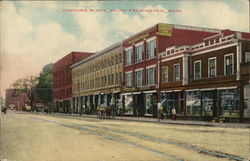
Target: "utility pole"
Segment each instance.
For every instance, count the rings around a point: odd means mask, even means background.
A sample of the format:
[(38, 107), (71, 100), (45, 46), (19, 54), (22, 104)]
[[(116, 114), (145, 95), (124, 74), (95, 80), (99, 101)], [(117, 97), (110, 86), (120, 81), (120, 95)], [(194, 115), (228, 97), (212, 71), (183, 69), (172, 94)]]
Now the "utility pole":
[(158, 101), (157, 106), (157, 121), (160, 122), (160, 115), (161, 101), (160, 102), (161, 96), (161, 54), (160, 56), (160, 61), (158, 63), (158, 94), (157, 103)]

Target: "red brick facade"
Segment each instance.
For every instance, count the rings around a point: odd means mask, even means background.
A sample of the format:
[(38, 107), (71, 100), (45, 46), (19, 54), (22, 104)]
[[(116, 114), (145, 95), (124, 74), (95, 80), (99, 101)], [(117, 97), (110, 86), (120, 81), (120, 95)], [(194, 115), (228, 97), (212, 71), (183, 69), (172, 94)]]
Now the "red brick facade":
[(58, 61), (54, 64), (53, 73), (54, 82), (53, 97), (54, 101), (61, 101), (66, 100), (72, 98), (72, 74), (70, 66), (71, 65), (91, 55), (93, 53), (81, 52), (71, 52), (71, 53), (67, 55)]
[(23, 92), (24, 93), (19, 93), (17, 90), (13, 89), (6, 89), (6, 107), (9, 108), (14, 108), (16, 110), (25, 110), (25, 103), (26, 105), (29, 101), (28, 100), (27, 94)]

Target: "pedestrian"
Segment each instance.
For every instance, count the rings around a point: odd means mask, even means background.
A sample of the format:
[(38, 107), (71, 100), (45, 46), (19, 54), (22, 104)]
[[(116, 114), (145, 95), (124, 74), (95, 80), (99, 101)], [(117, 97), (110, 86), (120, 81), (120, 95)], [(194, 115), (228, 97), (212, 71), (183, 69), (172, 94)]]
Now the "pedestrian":
[(175, 108), (172, 108), (172, 120), (176, 120), (176, 112)]
[(7, 108), (5, 107), (3, 107), (2, 111), (5, 115), (6, 114)]
[(164, 114), (163, 116), (164, 110), (162, 105), (161, 105), (159, 110), (161, 119), (163, 120), (164, 118)]

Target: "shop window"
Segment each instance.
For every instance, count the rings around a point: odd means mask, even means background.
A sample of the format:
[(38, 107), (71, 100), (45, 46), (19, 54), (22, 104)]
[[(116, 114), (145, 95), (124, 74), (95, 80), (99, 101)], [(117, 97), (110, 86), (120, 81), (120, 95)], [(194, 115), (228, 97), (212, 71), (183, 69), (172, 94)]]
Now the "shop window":
[(168, 92), (164, 94), (162, 99), (161, 102), (164, 109), (164, 111), (166, 114), (167, 115), (171, 115), (172, 109), (175, 108), (177, 116), (178, 115), (184, 115), (184, 97), (183, 92)]
[(125, 84), (127, 87), (131, 87), (132, 85), (132, 72), (128, 73), (126, 73), (125, 76)]
[(125, 95), (125, 114), (133, 114), (133, 96), (131, 95)]
[(147, 76), (147, 84), (148, 86), (156, 84), (155, 83), (156, 74), (155, 71), (155, 67), (152, 67), (147, 69), (147, 74), (146, 72)]
[(200, 61), (195, 61), (194, 64), (194, 79), (201, 79), (201, 61), (199, 60)]
[(229, 75), (233, 74), (233, 54), (228, 54), (230, 55), (225, 55), (225, 59), (224, 66), (225, 64), (224, 69), (225, 69), (224, 72), (225, 75)]
[(132, 49), (125, 51), (125, 61), (126, 59), (125, 64), (125, 65), (129, 65), (132, 64)]
[(209, 58), (208, 63), (208, 76), (211, 77), (215, 77), (216, 75), (216, 58), (215, 57), (213, 58)]
[(135, 71), (136, 87), (137, 86), (138, 87), (142, 86), (143, 72), (143, 70), (138, 70), (140, 71)]
[(156, 41), (154, 40), (147, 42), (146, 47), (147, 45), (147, 59), (150, 59), (155, 57), (156, 55)]
[(141, 62), (143, 60), (144, 52), (144, 46), (142, 45), (135, 47), (135, 60), (136, 64), (137, 62)]
[(221, 90), (219, 91), (220, 103), (219, 112), (219, 116), (228, 117), (239, 117), (239, 90), (237, 89), (230, 89), (226, 90)]
[(246, 118), (250, 118), (250, 84), (246, 85), (244, 87), (244, 117)]
[(202, 91), (201, 93), (202, 97), (201, 95), (202, 99), (200, 100), (202, 100), (201, 105), (202, 103), (202, 116), (211, 116), (212, 118), (213, 114), (213, 99), (214, 91)]
[(186, 93), (186, 111), (187, 109), (186, 114), (188, 116), (201, 116), (201, 106), (200, 91), (189, 91), (187, 92)]
[(146, 115), (153, 115), (154, 111), (154, 107), (158, 106), (157, 105), (157, 100), (156, 95), (153, 94), (153, 93), (150, 93), (146, 94)]
[(162, 82), (168, 82), (168, 66), (164, 66), (162, 69)]
[(245, 52), (245, 62), (250, 62), (250, 52)]
[(174, 81), (179, 81), (180, 79), (180, 65), (179, 64), (175, 64), (174, 67), (174, 73), (173, 71), (174, 77)]

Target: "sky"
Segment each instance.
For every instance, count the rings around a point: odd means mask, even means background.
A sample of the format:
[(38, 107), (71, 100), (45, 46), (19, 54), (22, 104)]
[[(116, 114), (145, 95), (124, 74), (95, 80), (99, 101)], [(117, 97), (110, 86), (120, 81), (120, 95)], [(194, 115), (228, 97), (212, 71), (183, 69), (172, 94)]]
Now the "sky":
[[(72, 51), (93, 52), (99, 51), (126, 38), (158, 23), (165, 23), (203, 27), (222, 29), (228, 29), (240, 31), (249, 32), (249, 0), (185, 0), (176, 1), (174, 0), (169, 0), (167, 1), (34, 1), (0, 1), (1, 7), (0, 40), (0, 96), (5, 97), (5, 89), (10, 88), (11, 84), (16, 80), (31, 75), (38, 76), (44, 65), (55, 62)], [(138, 10), (153, 10), (157, 9), (166, 11), (168, 12), (132, 12), (133, 9)], [(69, 9), (82, 9), (82, 12), (70, 12)], [(180, 12), (171, 12), (176, 9)], [(94, 13), (89, 11), (94, 9)]]

